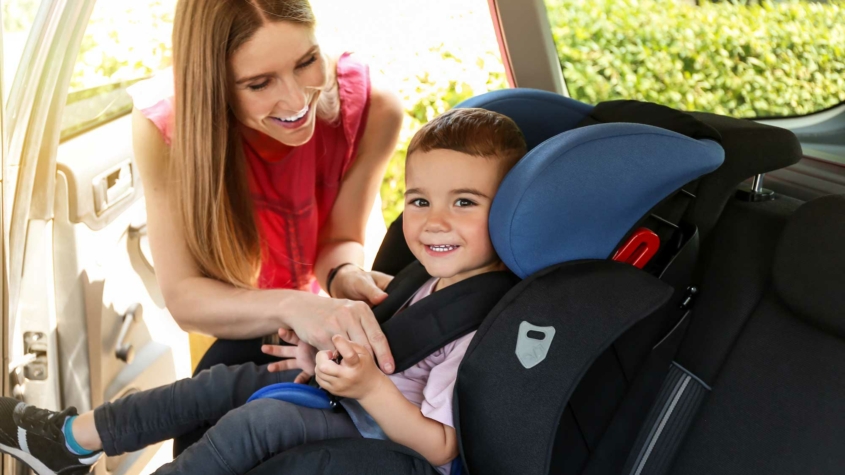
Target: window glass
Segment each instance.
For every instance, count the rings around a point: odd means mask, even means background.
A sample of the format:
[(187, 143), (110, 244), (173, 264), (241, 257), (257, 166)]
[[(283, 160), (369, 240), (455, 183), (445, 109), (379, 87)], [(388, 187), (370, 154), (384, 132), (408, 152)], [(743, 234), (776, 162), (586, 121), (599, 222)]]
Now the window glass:
[(733, 1), (715, 2), (701, 0), (546, 0), (548, 15), (567, 87), (571, 97), (589, 103), (618, 99), (634, 99), (655, 102), (685, 110), (695, 110), (747, 118), (794, 116), (820, 111), (845, 101), (845, 2), (838, 0), (819, 1)]
[(119, 2), (108, 0), (97, 1), (86, 30), (71, 80), (67, 102), (62, 119), (62, 139), (76, 135), (131, 111), (132, 101), (126, 91), (126, 87), (170, 65), (172, 60), (171, 36), (176, 0), (135, 0), (131, 2)]
[(412, 136), (424, 123), (465, 99), (488, 91), (508, 87), (487, 0), (431, 0), (423, 2), (388, 0), (357, 0), (353, 2), (339, 2), (335, 0), (310, 0), (318, 23), (318, 36), (325, 50), (336, 53), (347, 51), (354, 52), (368, 64), (375, 84), (381, 84), (397, 93), (405, 108), (405, 118), (396, 152), (390, 162), (381, 191), (385, 223), (391, 223), (403, 209), (405, 151)]
[(30, 31), (40, 4), (40, 0), (2, 0), (3, 35), (3, 94), (4, 104), (8, 104), (8, 96)]

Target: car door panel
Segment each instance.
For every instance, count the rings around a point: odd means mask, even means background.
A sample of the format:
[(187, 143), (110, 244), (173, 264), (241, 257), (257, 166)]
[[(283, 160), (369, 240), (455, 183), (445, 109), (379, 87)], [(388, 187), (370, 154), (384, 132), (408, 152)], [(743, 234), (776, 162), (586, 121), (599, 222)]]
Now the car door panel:
[[(145, 209), (142, 186), (134, 165), (131, 140), (131, 118), (125, 116), (60, 144), (58, 152), (56, 177), (54, 245), (57, 301), (63, 303), (59, 325), (60, 347), (64, 364), (62, 368), (63, 394), (66, 404), (75, 403), (87, 409), (132, 393), (160, 386), (190, 375), (186, 333), (181, 330), (166, 309), (156, 281), (151, 259), (146, 254)], [(137, 473), (157, 449), (153, 447), (140, 454), (111, 459), (96, 468), (114, 473)], [(89, 388), (89, 397), (83, 397), (85, 385)], [(121, 353), (121, 346), (132, 351)]]

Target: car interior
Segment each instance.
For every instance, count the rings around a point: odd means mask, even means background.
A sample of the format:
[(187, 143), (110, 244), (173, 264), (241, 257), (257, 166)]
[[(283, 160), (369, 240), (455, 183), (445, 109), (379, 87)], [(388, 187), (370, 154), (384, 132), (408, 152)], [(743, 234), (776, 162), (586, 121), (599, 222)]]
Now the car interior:
[[(842, 473), (845, 459), (838, 442), (845, 439), (845, 323), (841, 322), (845, 301), (845, 103), (802, 116), (749, 119), (679, 109), (636, 100), (587, 102), (569, 97), (542, 0), (489, 0), (490, 14), (510, 87), (465, 99), (454, 107), (482, 107), (511, 117), (524, 133), (530, 152), (507, 177), (490, 219), (491, 236), (505, 263), (523, 280), (485, 317), (461, 367), (455, 394), (460, 453), (451, 474), (657, 474)], [(3, 378), (3, 393), (42, 407), (76, 406), (81, 412), (120, 397), (190, 376), (188, 338), (169, 314), (157, 284), (147, 235), (143, 188), (134, 160), (131, 141), (131, 103), (124, 85), (70, 98), (67, 89), (89, 18), (98, 1), (44, 1), (40, 5), (8, 95), (3, 97), (2, 236), (4, 251), (4, 325), (0, 328), (9, 378)], [(436, 474), (437, 470), (411, 449), (383, 440), (336, 440), (299, 447), (263, 462), (250, 475), (289, 473)], [(394, 276), (415, 260), (403, 240), (401, 214), (389, 226), (371, 268)], [(93, 473), (139, 475), (157, 447), (99, 462)], [(98, 125), (69, 130), (62, 122), (74, 108)], [(23, 467), (5, 456), (0, 473), (23, 473)]]
[[(843, 303), (835, 284), (843, 279), (842, 257), (835, 244), (843, 237), (842, 214), (845, 199), (837, 194), (805, 202), (765, 190), (740, 186), (746, 178), (792, 165), (801, 159), (800, 145), (791, 131), (710, 114), (686, 114), (647, 104), (628, 103), (618, 107), (593, 107), (542, 91), (516, 89), (489, 93), (464, 102), (461, 106), (486, 108), (511, 116), (525, 132), (530, 149), (569, 137), (568, 129), (594, 128), (614, 117), (632, 123), (659, 123), (694, 135), (717, 134), (725, 161), (714, 171), (680, 188), (634, 221), (637, 227), (669, 228), (661, 265), (641, 270), (669, 284), (672, 295), (646, 313), (632, 301), (648, 300), (648, 291), (624, 295), (639, 284), (633, 274), (597, 298), (599, 283), (584, 275), (545, 286), (541, 295), (529, 292), (536, 281), (566, 267), (567, 259), (558, 261), (545, 252), (538, 270), (505, 296), (485, 320), (479, 332), (501, 333), (485, 347), (490, 335), (476, 336), (460, 371), (456, 393), (464, 473), (745, 473), (763, 471), (773, 473), (832, 473), (844, 463), (835, 444), (842, 410), (838, 409), (839, 369), (834, 363), (841, 349), (835, 315)], [(510, 315), (513, 320), (542, 319), (564, 333), (575, 325), (596, 330), (597, 336), (581, 331), (558, 345), (571, 346), (592, 335), (602, 341), (582, 353), (547, 362), (550, 374), (522, 378), (502, 369), (518, 358), (510, 349), (518, 331), (513, 325), (491, 328)], [(256, 469), (255, 474), (296, 472), (303, 458), (323, 456), (327, 474), (367, 467), (356, 464), (364, 452), (385, 451), (387, 460), (411, 459), (372, 473), (435, 473), (419, 467), (421, 461), (384, 441), (383, 448), (369, 441), (344, 450), (341, 442), (317, 444), (281, 455)], [(399, 265), (408, 252), (394, 235), (402, 229), (394, 222), (386, 238), (375, 264)], [(630, 318), (618, 328), (592, 327), (584, 322), (609, 315), (608, 301), (618, 301)], [(550, 221), (565, 220), (565, 212), (544, 214), (551, 209), (532, 203), (545, 220), (537, 229), (520, 230), (515, 236), (542, 234)], [(562, 191), (553, 196), (540, 186), (541, 201), (594, 200)], [(508, 216), (491, 212), (491, 233), (495, 236)], [(602, 185), (626, 180), (615, 170), (602, 175)], [(610, 187), (597, 194), (623, 200), (631, 196)], [(669, 150), (677, 160), (691, 159), (688, 150)], [(576, 306), (581, 313), (571, 322), (567, 306)], [(567, 239), (558, 233), (556, 244), (566, 248)], [(530, 152), (522, 161), (537, 160), (537, 154)], [(508, 386), (502, 387), (502, 371), (508, 375)], [(530, 293), (530, 304), (516, 303)], [(544, 395), (539, 403), (531, 397), (538, 392)], [(606, 157), (593, 152), (595, 162)], [(567, 183), (555, 175), (554, 184)], [(537, 250), (536, 241), (524, 246)]]

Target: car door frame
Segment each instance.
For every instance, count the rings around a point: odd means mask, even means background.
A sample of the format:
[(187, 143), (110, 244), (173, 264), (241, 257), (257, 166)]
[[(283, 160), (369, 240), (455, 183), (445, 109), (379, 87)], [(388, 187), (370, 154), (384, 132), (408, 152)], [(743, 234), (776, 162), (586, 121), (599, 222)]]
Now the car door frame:
[[(56, 340), (56, 310), (52, 292), (52, 234), (51, 227), (57, 150), (65, 101), (76, 58), (95, 0), (42, 0), (30, 31), (10, 92), (5, 114), (3, 137), (5, 153), (3, 167), (3, 216), (5, 271), (7, 282), (4, 303), (4, 333), (9, 332), (4, 340), (4, 351), (11, 375), (10, 383), (3, 388), (5, 395), (16, 395), (42, 407), (57, 408), (60, 403), (60, 387)], [(21, 377), (21, 372), (41, 363), (46, 370), (46, 381), (30, 381)], [(41, 343), (36, 346), (15, 337), (26, 333), (41, 334)], [(4, 466), (9, 474), (12, 468), (7, 459)]]

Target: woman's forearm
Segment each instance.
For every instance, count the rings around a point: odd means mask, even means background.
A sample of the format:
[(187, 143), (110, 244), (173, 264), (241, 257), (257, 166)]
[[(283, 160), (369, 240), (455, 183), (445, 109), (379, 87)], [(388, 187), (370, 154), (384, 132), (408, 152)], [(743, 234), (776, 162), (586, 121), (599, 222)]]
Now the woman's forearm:
[(358, 266), (362, 266), (364, 261), (364, 246), (359, 242), (349, 240), (324, 243), (320, 248), (314, 268), (314, 272), (322, 288), (328, 293), (327, 284), (326, 280), (330, 269), (347, 262), (352, 263)]
[(201, 277), (189, 277), (175, 283), (172, 288), (165, 292), (165, 301), (170, 312), (179, 325), (185, 330), (227, 339), (248, 339), (276, 333), (279, 328), (289, 328), (287, 317), (290, 312), (286, 311), (297, 299), (320, 298), (302, 291), (286, 289), (248, 290), (234, 287), (209, 278)]
[(418, 452), (432, 464), (437, 466), (445, 464), (455, 458), (458, 454), (456, 434), (454, 429), (446, 425), (422, 415), (420, 409), (405, 398), (392, 382), (386, 376), (377, 389), (358, 401), (379, 425), (391, 441), (404, 445)]

